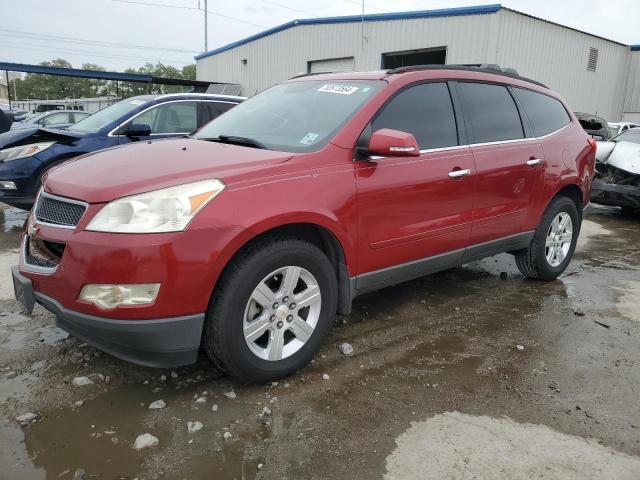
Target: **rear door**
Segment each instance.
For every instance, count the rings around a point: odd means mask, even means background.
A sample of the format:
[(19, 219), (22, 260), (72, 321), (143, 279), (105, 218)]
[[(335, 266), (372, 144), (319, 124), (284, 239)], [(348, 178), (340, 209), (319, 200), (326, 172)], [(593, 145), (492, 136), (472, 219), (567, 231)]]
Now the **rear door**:
[(526, 138), (524, 125), (515, 100), (506, 86), (498, 84), (461, 81), (456, 84), (459, 93), (466, 125), (477, 170), (476, 181), (477, 194), (473, 214), (474, 221), (471, 236), (471, 244), (475, 245), (500, 239), (525, 231), (533, 191), (541, 182), (544, 172), (544, 153), (539, 140), (535, 138)]
[[(415, 136), (421, 151), (420, 157), (390, 157), (356, 162), (358, 217), (361, 271), (369, 272), (447, 253), (439, 259), (448, 264), (456, 264), (469, 239), (474, 201), (474, 178), (475, 168), (472, 154), (464, 139), (458, 137), (456, 116), (448, 84), (444, 82), (431, 82), (408, 86), (392, 97), (371, 121), (371, 132), (386, 128), (408, 132)], [(382, 285), (386, 279), (380, 278)]]

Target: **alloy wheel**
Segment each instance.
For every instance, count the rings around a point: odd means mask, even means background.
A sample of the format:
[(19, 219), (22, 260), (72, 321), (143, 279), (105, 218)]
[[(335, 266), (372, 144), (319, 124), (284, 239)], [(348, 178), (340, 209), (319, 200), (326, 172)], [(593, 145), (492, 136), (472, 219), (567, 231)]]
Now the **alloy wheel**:
[(321, 294), (319, 285), (314, 276), (306, 269), (296, 266), (286, 266), (272, 272), (264, 278), (254, 289), (246, 305), (243, 323), (243, 332), (246, 343), (252, 353), (263, 360), (278, 361), (291, 356), (301, 349), (313, 334), (319, 320), (321, 305)]
[(548, 264), (552, 267), (557, 267), (563, 263), (571, 247), (573, 236), (573, 226), (571, 218), (569, 214), (565, 212), (560, 212), (555, 217), (551, 223), (546, 237), (545, 246), (545, 254)]

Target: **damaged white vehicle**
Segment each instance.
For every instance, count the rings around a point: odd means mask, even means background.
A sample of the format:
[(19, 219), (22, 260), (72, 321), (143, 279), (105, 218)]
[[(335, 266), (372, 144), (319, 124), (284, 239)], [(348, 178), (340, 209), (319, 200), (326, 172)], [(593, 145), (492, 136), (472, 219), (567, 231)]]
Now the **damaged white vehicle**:
[(619, 206), (628, 211), (640, 210), (640, 127), (625, 131), (608, 141), (597, 143), (596, 160), (596, 173), (592, 189), (591, 200), (596, 203), (604, 205)]

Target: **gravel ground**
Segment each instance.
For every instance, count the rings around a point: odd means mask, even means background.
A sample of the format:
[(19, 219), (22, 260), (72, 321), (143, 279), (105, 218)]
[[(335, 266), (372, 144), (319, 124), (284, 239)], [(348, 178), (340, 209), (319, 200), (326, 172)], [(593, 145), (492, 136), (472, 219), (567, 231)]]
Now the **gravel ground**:
[(268, 386), (240, 386), (221, 376), (204, 357), (195, 365), (171, 371), (138, 367), (113, 358), (57, 330), (52, 315), (37, 306), (32, 316), (24, 316), (12, 296), (8, 267), (16, 262), (23, 212), (0, 208), (0, 475), (1, 479), (86, 479), (367, 478), (407, 479), (414, 478), (563, 478), (640, 479), (640, 347), (640, 218), (624, 217), (616, 209), (590, 208), (576, 255), (567, 272), (556, 282), (545, 283), (523, 280), (509, 255), (501, 255), (359, 298), (351, 315), (340, 318), (316, 361), (298, 374)]

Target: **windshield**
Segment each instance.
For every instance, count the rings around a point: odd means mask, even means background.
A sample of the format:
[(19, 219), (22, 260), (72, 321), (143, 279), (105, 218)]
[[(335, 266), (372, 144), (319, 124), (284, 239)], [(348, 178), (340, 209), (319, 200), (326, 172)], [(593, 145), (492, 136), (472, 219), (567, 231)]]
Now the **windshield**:
[(307, 152), (317, 150), (328, 143), (337, 132), (356, 111), (384, 85), (383, 81), (338, 80), (331, 81), (313, 80), (307, 80), (280, 84), (245, 101), (211, 122), (196, 133), (193, 137), (204, 140), (231, 137), (250, 139), (264, 148), (291, 152)]
[(616, 142), (628, 142), (640, 144), (640, 128), (633, 128), (635, 129), (630, 129), (611, 139), (611, 141)]
[(94, 133), (107, 126), (122, 116), (138, 108), (147, 101), (139, 99), (133, 98), (118, 102), (95, 113), (70, 126), (68, 130), (90, 133)]

